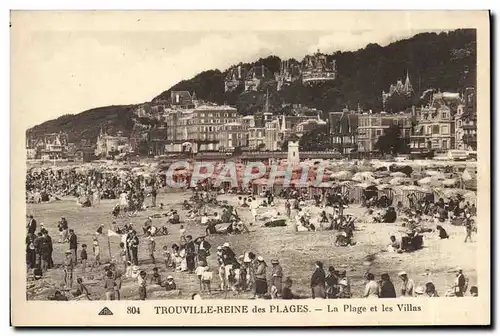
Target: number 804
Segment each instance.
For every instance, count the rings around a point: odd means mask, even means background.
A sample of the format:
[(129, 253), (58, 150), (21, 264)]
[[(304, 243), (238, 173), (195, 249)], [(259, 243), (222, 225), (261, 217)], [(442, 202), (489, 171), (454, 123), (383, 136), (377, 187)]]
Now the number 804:
[(127, 314), (140, 314), (140, 309), (139, 307), (131, 306), (129, 307), (127, 307)]

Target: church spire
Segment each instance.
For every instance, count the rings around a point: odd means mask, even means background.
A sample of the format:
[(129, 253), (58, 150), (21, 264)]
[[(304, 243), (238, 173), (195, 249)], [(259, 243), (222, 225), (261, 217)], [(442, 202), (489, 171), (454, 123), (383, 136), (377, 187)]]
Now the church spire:
[(408, 69), (407, 71), (406, 78), (404, 86), (405, 91), (408, 92), (412, 91), (412, 86), (410, 82)]

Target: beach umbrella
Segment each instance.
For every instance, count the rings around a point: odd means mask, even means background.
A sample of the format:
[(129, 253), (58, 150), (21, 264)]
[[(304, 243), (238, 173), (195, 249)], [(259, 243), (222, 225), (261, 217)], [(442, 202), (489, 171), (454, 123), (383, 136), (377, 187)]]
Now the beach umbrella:
[(396, 178), (392, 178), (389, 182), (389, 184), (394, 185), (398, 185), (411, 183), (413, 180), (413, 179), (405, 177), (394, 177)]
[(361, 182), (374, 181), (375, 179), (372, 173), (373, 172), (358, 172), (350, 179), (357, 182)]
[(350, 179), (353, 175), (351, 172), (344, 170), (345, 171), (335, 172), (330, 175), (330, 178), (337, 180), (346, 180)]
[(451, 187), (456, 185), (457, 183), (457, 179), (452, 178), (450, 179), (446, 179), (442, 181), (442, 184), (447, 187)]
[(421, 179), (416, 182), (420, 185), (437, 185), (435, 184), (439, 181), (438, 180), (431, 177), (426, 177)]
[(389, 174), (391, 175), (389, 176), (396, 177), (407, 177), (407, 175), (405, 173), (401, 172), (394, 172)]

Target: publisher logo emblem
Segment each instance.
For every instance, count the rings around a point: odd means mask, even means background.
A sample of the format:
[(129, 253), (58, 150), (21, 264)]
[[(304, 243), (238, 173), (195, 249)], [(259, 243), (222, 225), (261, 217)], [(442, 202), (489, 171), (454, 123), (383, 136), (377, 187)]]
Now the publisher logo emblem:
[(99, 315), (113, 315), (113, 314), (109, 308), (105, 307), (99, 312), (98, 316)]

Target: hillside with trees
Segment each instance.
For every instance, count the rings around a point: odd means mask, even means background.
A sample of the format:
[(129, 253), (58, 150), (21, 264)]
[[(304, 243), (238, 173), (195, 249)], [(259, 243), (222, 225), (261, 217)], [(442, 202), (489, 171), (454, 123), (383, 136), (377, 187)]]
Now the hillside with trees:
[[(276, 83), (273, 78), (260, 85), (258, 91), (245, 92), (241, 89), (229, 93), (224, 92), (224, 79), (229, 70), (207, 70), (188, 80), (182, 81), (163, 92), (153, 99), (153, 103), (169, 99), (171, 91), (184, 90), (195, 92), (198, 99), (236, 106), (242, 115), (252, 114), (262, 109), (265, 103), (266, 91), (269, 91), (271, 111), (286, 112), (283, 103), (300, 104), (327, 112), (341, 110), (347, 106), (354, 110), (358, 105), (364, 110), (380, 111), (382, 107), (382, 90), (388, 91), (391, 84), (404, 79), (408, 71), (415, 92), (410, 99), (395, 97), (389, 100), (391, 107), (388, 111), (396, 112), (406, 108), (413, 104), (420, 104), (420, 96), (424, 90), (431, 88), (443, 91), (461, 92), (465, 87), (476, 86), (476, 32), (472, 29), (462, 29), (449, 32), (438, 33), (421, 33), (410, 38), (392, 43), (384, 47), (377, 44), (369, 44), (365, 47), (356, 51), (338, 52), (326, 56), (330, 60), (336, 59), (338, 74), (336, 80), (313, 87), (303, 86), (300, 80), (279, 91), (274, 90)], [(125, 135), (129, 135), (134, 126), (133, 111), (134, 106), (109, 106), (89, 110), (76, 115), (67, 115), (41, 124), (28, 131), (35, 134), (60, 131), (69, 132), (69, 142), (84, 138), (93, 141), (97, 136), (102, 125), (111, 133), (121, 131)], [(271, 72), (279, 72), (281, 58), (270, 56), (253, 62), (241, 65), (247, 68), (264, 65)]]
[(102, 129), (113, 135), (122, 132), (124, 136), (128, 136), (134, 127), (133, 112), (135, 105), (125, 105), (123, 106), (110, 106), (91, 109), (75, 115), (68, 114), (52, 120), (47, 121), (28, 130), (26, 135), (39, 136), (48, 133), (55, 133), (61, 131), (68, 132), (68, 142), (78, 142), (83, 139), (94, 142)]
[[(388, 91), (390, 85), (399, 79), (404, 80), (408, 71), (415, 93), (411, 100), (404, 100), (394, 97), (395, 109), (405, 108), (412, 104), (419, 104), (420, 95), (428, 88), (444, 91), (460, 92), (467, 86), (476, 86), (476, 32), (472, 29), (462, 29), (449, 32), (438, 33), (421, 33), (410, 38), (392, 43), (384, 47), (377, 44), (370, 44), (356, 51), (338, 52), (327, 56), (329, 60), (336, 60), (338, 75), (336, 80), (317, 87), (305, 87), (298, 81), (278, 92), (271, 92), (271, 102), (275, 110), (280, 109), (283, 102), (301, 104), (327, 111), (340, 110), (346, 106), (357, 109), (358, 103), (363, 110), (381, 111), (382, 107), (382, 90)], [(241, 90), (227, 93), (224, 92), (224, 79), (229, 69), (225, 71), (212, 70), (201, 73), (190, 80), (182, 81), (158, 96), (154, 100), (168, 98), (172, 90), (185, 90), (196, 93), (198, 98), (222, 104), (236, 105), (243, 114), (250, 114), (263, 105), (265, 100), (265, 89), (261, 88), (258, 92), (245, 93)], [(273, 72), (278, 72), (280, 59), (274, 55), (249, 64), (241, 64), (248, 67), (264, 65)], [(266, 83), (270, 88), (274, 83)]]

